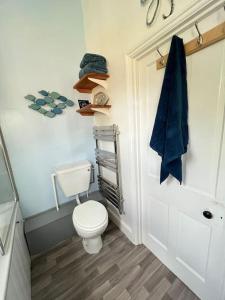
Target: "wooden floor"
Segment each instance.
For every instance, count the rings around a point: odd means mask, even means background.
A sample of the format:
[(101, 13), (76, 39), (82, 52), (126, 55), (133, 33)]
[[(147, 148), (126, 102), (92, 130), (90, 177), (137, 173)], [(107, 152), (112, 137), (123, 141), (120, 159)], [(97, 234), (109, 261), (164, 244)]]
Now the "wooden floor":
[(102, 299), (107, 300), (114, 299), (123, 300), (134, 299), (143, 300), (147, 299), (156, 300), (197, 300), (198, 298), (171, 272), (143, 245), (135, 246), (111, 223), (103, 237), (104, 245), (100, 253), (96, 255), (89, 255), (83, 250), (81, 239), (76, 236), (73, 238), (65, 241), (46, 253), (32, 259), (32, 300), (40, 300), (44, 299), (49, 300), (89, 300), (93, 299), (98, 300)]

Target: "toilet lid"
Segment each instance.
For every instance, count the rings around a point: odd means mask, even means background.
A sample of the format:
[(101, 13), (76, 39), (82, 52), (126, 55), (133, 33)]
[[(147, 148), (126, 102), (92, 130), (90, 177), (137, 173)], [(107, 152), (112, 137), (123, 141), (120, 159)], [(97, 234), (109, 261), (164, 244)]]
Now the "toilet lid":
[(75, 207), (73, 214), (73, 222), (80, 226), (84, 228), (89, 228), (91, 229), (99, 226), (105, 222), (108, 217), (108, 214), (106, 208), (102, 204), (98, 202), (93, 200), (90, 200), (86, 202)]

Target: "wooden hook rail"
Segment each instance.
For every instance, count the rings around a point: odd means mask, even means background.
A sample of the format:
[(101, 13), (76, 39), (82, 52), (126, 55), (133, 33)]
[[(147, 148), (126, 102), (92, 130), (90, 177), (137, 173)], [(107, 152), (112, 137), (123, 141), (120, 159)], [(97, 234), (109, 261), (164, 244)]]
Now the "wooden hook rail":
[[(223, 22), (209, 31), (202, 34), (202, 42), (200, 45), (199, 41), (199, 37), (197, 37), (184, 45), (185, 47), (186, 56), (188, 56), (199, 51), (212, 45), (224, 39), (225, 39), (225, 22)], [(168, 57), (168, 53), (160, 58), (156, 61), (156, 66), (157, 70), (164, 68), (166, 65)]]

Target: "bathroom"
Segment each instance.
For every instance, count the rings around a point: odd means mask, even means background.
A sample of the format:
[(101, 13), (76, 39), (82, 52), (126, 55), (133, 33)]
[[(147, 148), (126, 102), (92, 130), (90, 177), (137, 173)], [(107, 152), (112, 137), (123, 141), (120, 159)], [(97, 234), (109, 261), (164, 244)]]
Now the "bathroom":
[[(158, 1), (142, 0), (48, 0), (44, 1), (20, 0), (1, 0), (0, 5), (0, 64), (1, 68), (0, 93), (0, 127), (4, 137), (1, 141), (0, 166), (0, 179), (2, 174), (4, 180), (0, 182), (0, 205), (9, 204), (7, 213), (0, 211), (0, 225), (6, 221), (7, 227), (0, 230), (0, 248), (4, 250), (0, 258), (0, 299), (14, 300), (39, 299), (155, 299), (159, 300), (184, 299), (225, 299), (225, 228), (224, 224), (225, 214), (225, 144), (224, 139), (225, 59), (225, 2), (220, 0)], [(183, 180), (181, 184), (171, 176), (160, 185), (160, 172), (161, 158), (149, 145), (165, 72), (164, 65), (174, 34), (183, 39), (185, 45), (195, 39), (194, 49), (186, 58), (187, 69), (189, 142), (187, 152), (182, 157)], [(96, 144), (94, 128), (108, 128), (114, 124), (117, 132), (117, 148), (113, 143), (101, 142), (103, 150), (112, 152), (116, 149), (118, 157), (118, 181), (120, 201), (119, 209), (100, 192), (99, 169), (96, 163)], [(106, 58), (108, 77), (98, 82), (109, 98), (104, 108), (94, 108), (89, 115), (81, 115), (78, 100), (93, 102), (93, 93), (80, 91), (73, 87), (79, 82), (80, 64), (85, 53), (98, 54)], [(99, 213), (93, 213), (97, 205), (101, 204), (104, 227), (96, 252), (91, 254), (85, 248), (73, 222), (73, 210), (87, 203), (93, 203), (86, 200), (94, 200), (96, 205), (84, 213), (84, 220), (88, 222)], [(74, 105), (63, 108), (63, 113), (49, 118), (28, 107), (33, 103), (25, 96), (32, 95), (38, 98), (43, 98), (39, 91), (55, 92), (72, 101)], [(60, 170), (73, 168), (83, 162), (88, 172), (88, 198), (86, 188), (79, 192), (79, 198), (66, 196), (59, 179)], [(74, 173), (70, 179), (75, 185), (81, 177)], [(15, 186), (8, 194), (10, 201), (5, 198), (4, 191), (10, 191), (10, 185)], [(108, 178), (115, 175), (108, 171), (103, 174)], [(4, 160), (10, 161), (10, 165), (4, 165)]]

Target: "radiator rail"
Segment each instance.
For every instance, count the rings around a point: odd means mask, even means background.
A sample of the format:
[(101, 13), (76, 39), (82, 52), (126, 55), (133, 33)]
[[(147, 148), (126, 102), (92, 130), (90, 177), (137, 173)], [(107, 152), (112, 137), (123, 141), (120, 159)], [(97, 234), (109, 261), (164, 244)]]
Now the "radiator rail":
[[(120, 164), (119, 151), (119, 133), (118, 126), (114, 124), (115, 125), (109, 126), (97, 126), (93, 128), (93, 132), (94, 138), (96, 142), (96, 150), (95, 148), (96, 161), (98, 168), (98, 181), (99, 189), (102, 194), (113, 206), (117, 208), (120, 214), (124, 214), (123, 203), (122, 191), (121, 178)], [(100, 149), (100, 141), (112, 142), (114, 147), (114, 152), (112, 152)], [(115, 175), (116, 179), (116, 183), (111, 182), (111, 181), (103, 176), (103, 170), (104, 168), (112, 171)]]

